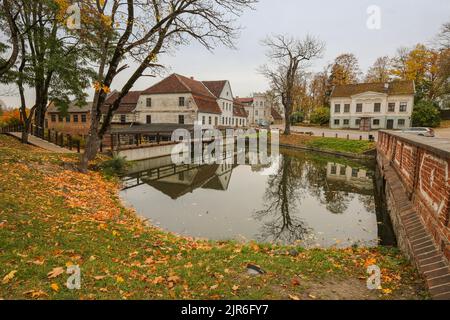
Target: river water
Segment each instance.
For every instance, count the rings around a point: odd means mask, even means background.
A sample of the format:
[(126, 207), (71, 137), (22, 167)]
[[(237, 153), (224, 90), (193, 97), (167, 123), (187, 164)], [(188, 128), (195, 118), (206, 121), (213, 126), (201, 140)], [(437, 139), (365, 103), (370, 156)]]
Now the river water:
[(337, 247), (390, 245), (394, 244), (391, 228), (376, 191), (375, 184), (375, 163), (355, 161), (317, 153), (282, 150), (277, 166), (273, 164), (268, 166), (232, 165), (175, 166), (168, 157), (136, 162), (123, 179), (124, 188), (121, 193), (122, 198), (136, 209), (138, 213), (163, 229), (180, 235), (215, 240), (252, 241), (300, 245), (308, 248), (317, 247)]

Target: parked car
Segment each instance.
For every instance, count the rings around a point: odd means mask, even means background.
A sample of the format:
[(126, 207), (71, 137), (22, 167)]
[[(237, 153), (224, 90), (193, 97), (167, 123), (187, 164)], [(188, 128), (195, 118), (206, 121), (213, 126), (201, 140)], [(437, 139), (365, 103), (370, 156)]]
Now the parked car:
[(258, 120), (260, 121), (256, 121), (258, 122), (256, 123), (259, 128), (266, 129), (270, 129), (271, 124), (270, 121), (264, 120)]
[(403, 133), (412, 134), (419, 135), (417, 136), (431, 137), (435, 137), (435, 133), (433, 129), (429, 128), (421, 127), (416, 127), (414, 128), (410, 128), (402, 130)]

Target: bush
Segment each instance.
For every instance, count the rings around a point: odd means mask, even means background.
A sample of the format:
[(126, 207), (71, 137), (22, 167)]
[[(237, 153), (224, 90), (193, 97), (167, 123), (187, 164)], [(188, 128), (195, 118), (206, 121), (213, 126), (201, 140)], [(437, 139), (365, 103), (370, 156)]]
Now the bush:
[(322, 108), (318, 108), (312, 113), (310, 118), (311, 122), (311, 123), (319, 125), (325, 125), (329, 123), (330, 119), (330, 109), (326, 107), (320, 107)]
[(301, 112), (296, 112), (292, 114), (290, 118), (291, 124), (295, 124), (302, 123), (304, 120), (304, 114)]
[(128, 167), (129, 163), (125, 158), (117, 156), (114, 156), (112, 159), (104, 162), (99, 165), (100, 168), (103, 173), (108, 176), (115, 176), (123, 174)]
[(434, 128), (439, 126), (441, 121), (439, 109), (432, 102), (428, 101), (422, 100), (415, 105), (413, 110), (412, 117), (412, 123), (414, 127), (430, 127)]

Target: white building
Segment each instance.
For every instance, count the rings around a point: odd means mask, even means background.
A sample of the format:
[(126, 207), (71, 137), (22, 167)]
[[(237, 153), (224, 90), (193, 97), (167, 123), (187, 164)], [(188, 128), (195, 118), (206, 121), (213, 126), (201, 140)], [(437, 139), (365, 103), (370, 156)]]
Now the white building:
[(248, 121), (234, 118), (234, 106), (232, 90), (229, 81), (214, 81), (202, 82), (176, 74), (173, 74), (151, 87), (141, 92), (138, 102), (134, 111), (136, 115), (136, 122), (144, 124), (191, 124), (200, 123), (206, 126), (217, 127), (246, 126)]
[(254, 125), (259, 124), (262, 122), (270, 122), (270, 123), (274, 122), (272, 115), (272, 111), (273, 106), (272, 105), (267, 98), (265, 94), (261, 93), (254, 93), (253, 97), (247, 98), (237, 98), (236, 101), (244, 106), (245, 110), (248, 115), (248, 120), (250, 124)]
[(399, 129), (411, 127), (411, 117), (414, 105), (415, 86), (413, 81), (396, 81), (389, 83), (367, 83), (336, 86), (332, 92), (330, 100), (331, 110), (330, 124), (331, 128), (346, 128), (363, 130), (365, 131), (383, 129)]

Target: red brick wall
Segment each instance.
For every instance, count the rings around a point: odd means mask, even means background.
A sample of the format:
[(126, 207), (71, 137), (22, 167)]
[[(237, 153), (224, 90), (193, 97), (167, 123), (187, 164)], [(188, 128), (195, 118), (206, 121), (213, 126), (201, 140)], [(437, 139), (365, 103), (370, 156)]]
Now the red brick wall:
[(438, 155), (443, 153), (426, 150), (413, 142), (406, 139), (394, 136), (384, 132), (380, 132), (378, 147), (378, 152), (382, 153), (385, 158), (388, 159), (400, 178), (412, 201), (415, 209), (416, 209), (429, 232), (433, 237), (437, 245), (450, 262), (450, 177), (449, 173), (450, 167), (450, 158), (444, 158)]

